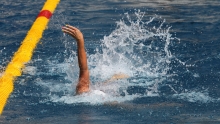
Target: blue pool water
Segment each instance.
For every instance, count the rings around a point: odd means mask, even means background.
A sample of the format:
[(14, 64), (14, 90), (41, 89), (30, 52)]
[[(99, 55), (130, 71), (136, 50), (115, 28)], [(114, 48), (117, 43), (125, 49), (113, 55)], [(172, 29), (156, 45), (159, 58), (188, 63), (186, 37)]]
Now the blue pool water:
[[(220, 14), (219, 9), (220, 1), (216, 0), (185, 0), (181, 2), (178, 0), (109, 0), (101, 1), (97, 0), (89, 1), (62, 0), (56, 10), (49, 23), (48, 27), (34, 52), (32, 59), (24, 68), (22, 76), (17, 78), (15, 82), (15, 88), (8, 101), (3, 113), (0, 117), (0, 124), (26, 124), (30, 123), (61, 124), (104, 124), (102, 123), (127, 124), (140, 123), (147, 124), (216, 124), (220, 123), (220, 94), (219, 90), (220, 74), (220, 37), (219, 33), (220, 29)], [(0, 34), (1, 40), (0, 44), (1, 72), (10, 61), (15, 51), (16, 52), (31, 26), (45, 1), (40, 1), (20, 0), (18, 3), (11, 0), (1, 0), (0, 5)], [(79, 28), (84, 34), (92, 85), (90, 93), (78, 96), (74, 95), (78, 74), (78, 69), (76, 51), (76, 43), (72, 38), (62, 33), (61, 28), (66, 24), (70, 24)], [(106, 84), (103, 83), (113, 75), (120, 73), (126, 74), (130, 78), (117, 80)], [(94, 93), (98, 90), (105, 91), (105, 95)]]

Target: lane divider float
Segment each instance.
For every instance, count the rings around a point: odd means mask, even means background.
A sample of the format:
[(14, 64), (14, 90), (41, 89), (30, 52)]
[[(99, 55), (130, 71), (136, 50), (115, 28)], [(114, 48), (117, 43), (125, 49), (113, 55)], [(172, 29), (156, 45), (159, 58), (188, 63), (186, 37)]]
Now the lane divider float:
[(2, 114), (4, 107), (5, 106), (10, 95), (13, 91), (14, 87), (14, 82), (17, 76), (21, 76), (22, 72), (22, 68), (24, 68), (25, 64), (30, 61), (34, 50), (37, 44), (41, 38), (43, 34), (43, 32), (46, 28), (50, 18), (55, 10), (60, 1), (61, 0), (47, 0), (44, 5), (41, 11), (38, 15), (30, 30), (29, 31), (26, 36), (18, 50), (14, 55), (11, 61), (7, 66), (0, 79), (0, 114)]

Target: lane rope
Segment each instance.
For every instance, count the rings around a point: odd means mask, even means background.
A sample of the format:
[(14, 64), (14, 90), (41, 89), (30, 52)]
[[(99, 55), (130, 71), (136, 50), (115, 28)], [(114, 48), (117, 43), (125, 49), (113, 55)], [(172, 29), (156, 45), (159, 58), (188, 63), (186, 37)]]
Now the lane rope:
[(33, 52), (37, 44), (41, 38), (43, 34), (43, 32), (46, 28), (50, 18), (55, 10), (60, 1), (61, 0), (47, 0), (44, 5), (42, 9), (38, 15), (30, 30), (29, 31), (26, 36), (18, 50), (14, 55), (11, 61), (7, 66), (0, 79), (0, 115), (2, 114), (4, 107), (5, 106), (10, 95), (13, 91), (14, 87), (14, 82), (17, 76), (21, 76), (22, 72), (22, 68), (24, 68), (25, 64), (30, 61), (33, 54)]

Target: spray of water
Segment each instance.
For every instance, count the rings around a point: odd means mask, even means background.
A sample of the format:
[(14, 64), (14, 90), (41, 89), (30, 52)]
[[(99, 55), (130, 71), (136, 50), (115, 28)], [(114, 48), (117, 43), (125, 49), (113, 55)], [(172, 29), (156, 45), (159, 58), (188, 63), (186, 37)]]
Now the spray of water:
[[(125, 18), (116, 22), (117, 26), (111, 33), (103, 38), (100, 45), (97, 49), (95, 54), (88, 53), (88, 60), (90, 71), (92, 85), (91, 87), (91, 91), (82, 95), (74, 96), (75, 88), (78, 78), (78, 65), (73, 63), (77, 63), (77, 56), (68, 43), (66, 36), (62, 40), (68, 51), (64, 54), (71, 54), (66, 56), (65, 62), (58, 64), (49, 63), (49, 71), (51, 75), (59, 73), (64, 73), (66, 74), (64, 83), (52, 80), (46, 80), (40, 79), (36, 80), (36, 84), (48, 90), (46, 91), (48, 92), (42, 93), (44, 97), (48, 97), (48, 99), (41, 101), (44, 102), (50, 101), (55, 102), (60, 102), (70, 104), (86, 103), (91, 104), (102, 104), (110, 102), (121, 102), (134, 100), (135, 98), (158, 96), (160, 95), (160, 88), (166, 85), (175, 93), (171, 98), (184, 99), (191, 101), (198, 101), (198, 99), (192, 99), (186, 95), (191, 96), (196, 93), (191, 92), (187, 94), (182, 93), (182, 94), (175, 90), (171, 84), (166, 84), (168, 78), (172, 76), (169, 72), (172, 69), (170, 65), (173, 60), (178, 61), (179, 63), (184, 65), (185, 64), (173, 56), (169, 49), (173, 42), (177, 40), (169, 31), (171, 27), (165, 24), (165, 20), (156, 15), (150, 18), (146, 22), (144, 17), (145, 13), (138, 10), (134, 14), (136, 18), (132, 19), (128, 13), (125, 13)], [(105, 83), (115, 74), (124, 74), (129, 76), (129, 78), (115, 80)], [(210, 100), (205, 100), (206, 102), (211, 101), (209, 97), (204, 97), (207, 95), (199, 95), (203, 98), (207, 98)], [(31, 70), (27, 68), (27, 72)]]
[(116, 73), (122, 73), (126, 74), (130, 76), (129, 81), (125, 83), (119, 85), (125, 89), (134, 86), (140, 86), (143, 88), (148, 88), (145, 93), (142, 93), (142, 95), (158, 95), (158, 89), (160, 84), (166, 79), (167, 75), (167, 71), (169, 71), (170, 67), (169, 65), (172, 58), (173, 57), (169, 50), (169, 47), (171, 40), (174, 40), (169, 32), (170, 28), (169, 26), (164, 26), (165, 20), (163, 20), (157, 16), (149, 19), (149, 21), (143, 21), (144, 16), (144, 12), (137, 11), (135, 14), (137, 18), (133, 22), (128, 13), (125, 12), (126, 20), (121, 20), (117, 22), (117, 26), (115, 30), (109, 35), (103, 38), (101, 46), (102, 52), (98, 52), (94, 55), (90, 55), (89, 62), (93, 67), (91, 67), (91, 75), (95, 82), (103, 81), (109, 78)]
[[(38, 80), (38, 84), (44, 87), (47, 87), (50, 91), (49, 96), (50, 96), (49, 100), (54, 102), (75, 103), (81, 103), (100, 104), (113, 101), (122, 102), (135, 99), (139, 97), (154, 96), (159, 96), (159, 91), (158, 89), (163, 82), (167, 76), (167, 72), (170, 68), (169, 64), (172, 57), (173, 57), (169, 50), (169, 46), (171, 42), (174, 38), (172, 38), (169, 32), (170, 28), (169, 26), (164, 26), (165, 21), (156, 15), (148, 20), (144, 22), (144, 15), (145, 13), (138, 10), (134, 13), (137, 19), (132, 20), (128, 13), (125, 13), (125, 19), (116, 22), (117, 26), (115, 30), (112, 31), (112, 33), (102, 39), (100, 46), (95, 54), (89, 54), (88, 60), (90, 71), (92, 84), (92, 88), (91, 92), (82, 95), (76, 96), (73, 95), (74, 90), (77, 80), (77, 71), (76, 71), (73, 63), (77, 63), (75, 55), (68, 58), (65, 63), (60, 64), (62, 69), (66, 68), (66, 79), (73, 81), (71, 85), (64, 84), (55, 84), (55, 82), (46, 83)], [(129, 76), (129, 78), (111, 81), (106, 83), (105, 81), (111, 78), (115, 74), (120, 74), (124, 74)], [(143, 89), (142, 92), (136, 92), (137, 87), (141, 87)], [(62, 96), (60, 93), (66, 91)], [(103, 90), (104, 94), (99, 92)], [(67, 42), (64, 40), (64, 44)]]

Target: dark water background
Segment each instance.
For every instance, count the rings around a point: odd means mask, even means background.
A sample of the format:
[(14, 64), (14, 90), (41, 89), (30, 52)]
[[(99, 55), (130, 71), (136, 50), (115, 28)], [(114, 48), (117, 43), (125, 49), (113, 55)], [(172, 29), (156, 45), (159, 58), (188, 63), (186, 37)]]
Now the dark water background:
[[(101, 1), (97, 0), (89, 1), (62, 0), (56, 10), (43, 37), (35, 50), (32, 61), (28, 63), (23, 75), (16, 80), (14, 92), (9, 99), (4, 111), (0, 118), (0, 123), (4, 124), (49, 123), (57, 124), (64, 123), (92, 124), (113, 123), (127, 124), (132, 123), (157, 124), (216, 124), (220, 123), (220, 111), (219, 98), (220, 51), (219, 36), (220, 24), (219, 7), (220, 1), (216, 0), (185, 0), (181, 2), (177, 0), (128, 0), (124, 1), (114, 0), (109, 0)], [(77, 80), (77, 71), (72, 72), (71, 68), (77, 70), (75, 51), (76, 47), (72, 39), (61, 32), (61, 27), (66, 24), (70, 24), (80, 28), (84, 35), (91, 68), (91, 79), (94, 86), (96, 81), (101, 82), (107, 78), (104, 77), (110, 77), (113, 72), (117, 72), (113, 66), (122, 65), (121, 71), (126, 73), (128, 67), (130, 78), (121, 82), (125, 85), (119, 85), (118, 89), (125, 89), (126, 91), (120, 92), (121, 97), (110, 97), (110, 103), (102, 103), (101, 100), (92, 105), (92, 98), (88, 101), (89, 104), (75, 102), (84, 98), (68, 97), (72, 93), (69, 88), (74, 81)], [(26, 35), (45, 1), (27, 0), (20, 0), (15, 2), (11, 0), (1, 0), (0, 5), (0, 51), (1, 71), (6, 66)], [(133, 66), (131, 69), (125, 64), (116, 61), (111, 61), (112, 56), (117, 56), (122, 55), (130, 60)], [(132, 37), (135, 43), (122, 42), (121, 46), (116, 44), (107, 45), (108, 39), (115, 38), (117, 42), (121, 42), (122, 37)], [(139, 17), (140, 12), (145, 12), (140, 24), (132, 27), (121, 29), (122, 25), (129, 25), (137, 20), (136, 12)], [(136, 38), (134, 34), (136, 27), (147, 30), (158, 35), (157, 36), (144, 33)], [(114, 71), (102, 69), (106, 63)], [(132, 48), (132, 53), (127, 54), (120, 51), (122, 49), (127, 51)], [(148, 24), (141, 24), (148, 21), (155, 16), (155, 20)], [(106, 61), (99, 55), (109, 55)], [(119, 28), (118, 34), (125, 35), (119, 36), (113, 32)], [(151, 37), (138, 40), (142, 35)], [(126, 13), (130, 16), (131, 21), (128, 21)], [(97, 62), (92, 61), (94, 58), (101, 61)], [(146, 63), (151, 63), (148, 68)], [(154, 26), (160, 30), (157, 32)], [(139, 56), (138, 60), (133, 56)], [(150, 49), (146, 46), (152, 45)], [(131, 97), (136, 94), (138, 97)], [(69, 99), (61, 100), (67, 97)], [(139, 48), (142, 44), (144, 47)], [(158, 28), (162, 24), (162, 28)], [(93, 65), (97, 63), (100, 65)], [(57, 97), (50, 97), (53, 95)]]

